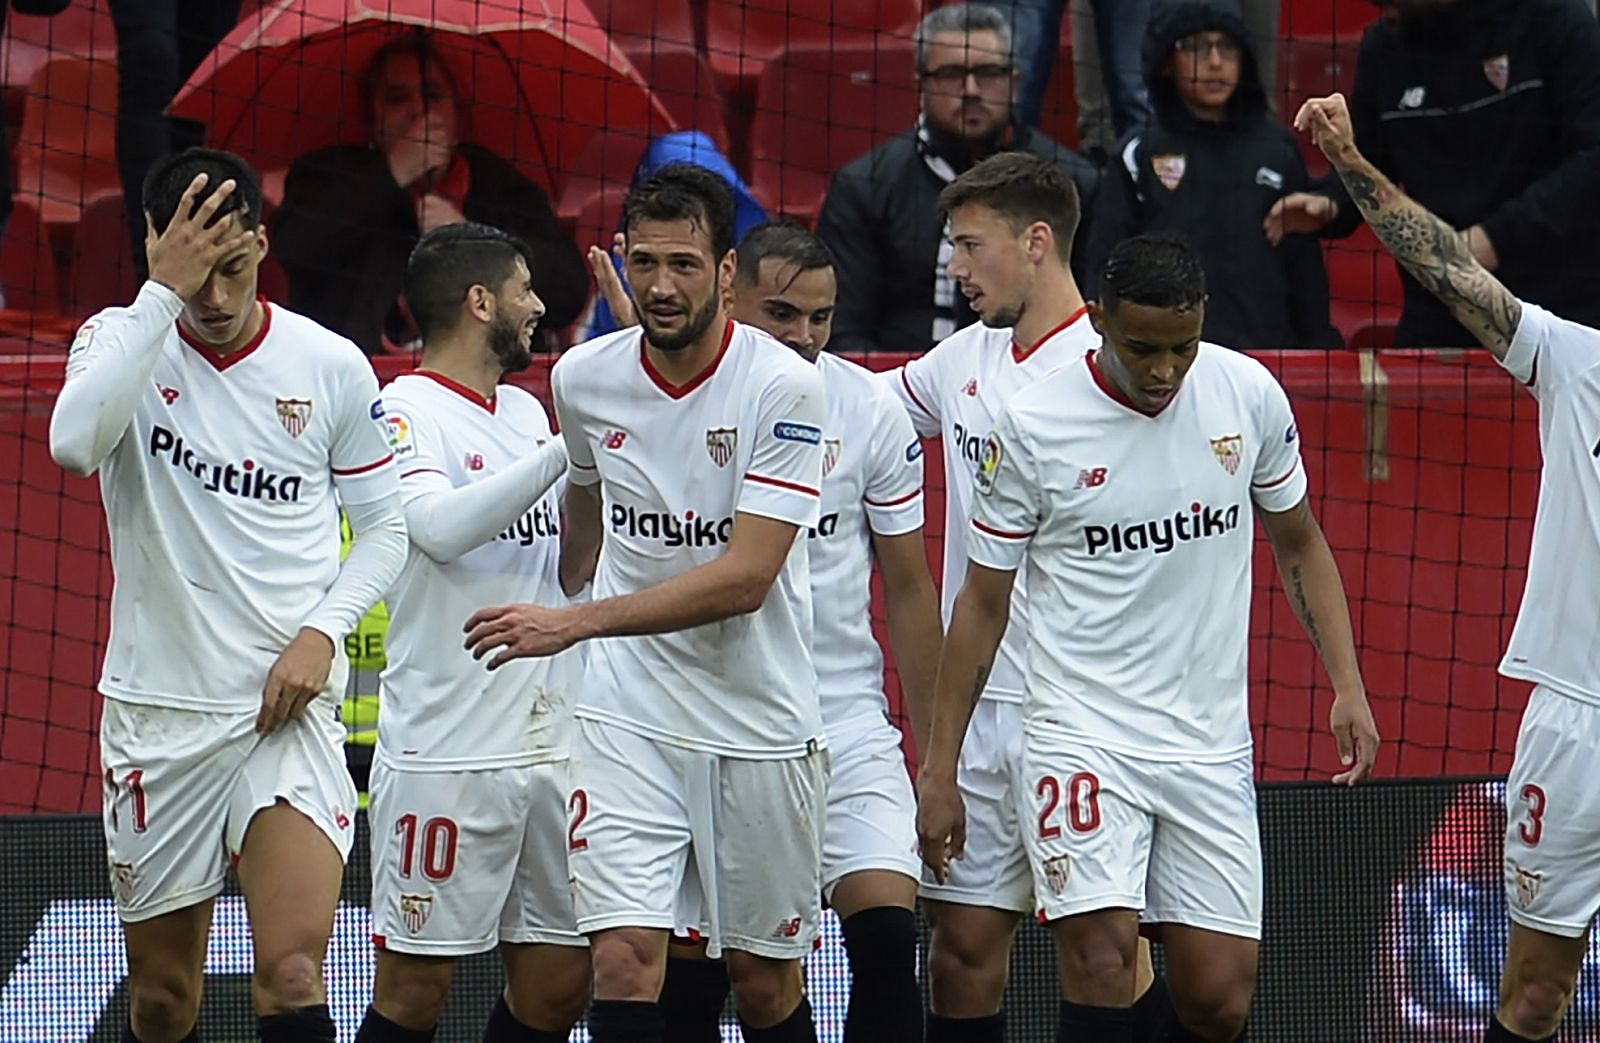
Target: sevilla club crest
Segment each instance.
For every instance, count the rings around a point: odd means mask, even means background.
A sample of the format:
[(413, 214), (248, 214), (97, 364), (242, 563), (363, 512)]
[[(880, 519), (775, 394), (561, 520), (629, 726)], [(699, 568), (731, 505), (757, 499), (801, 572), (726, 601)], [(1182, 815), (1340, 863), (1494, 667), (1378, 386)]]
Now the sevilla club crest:
[(823, 476), (827, 477), (837, 465), (842, 454), (842, 439), (834, 438), (824, 439)]
[(313, 405), (310, 399), (291, 399), (277, 398), (276, 403), (277, 414), (283, 427), (292, 438), (299, 438), (307, 428), (312, 414)]
[(737, 428), (709, 428), (706, 433), (706, 448), (711, 459), (719, 467), (726, 467), (731, 461), (735, 453), (737, 442)]
[(131, 903), (134, 897), (137, 875), (134, 865), (129, 862), (112, 861), (110, 865), (110, 880), (113, 891), (117, 898), (125, 904)]
[(1524, 911), (1532, 906), (1538, 895), (1542, 884), (1542, 873), (1531, 871), (1518, 866), (1515, 870), (1516, 894), (1518, 904)]
[(1186, 169), (1186, 155), (1182, 154), (1154, 155), (1151, 161), (1153, 170), (1161, 184), (1170, 191), (1175, 191), (1183, 179)]
[(402, 894), (399, 897), (400, 908), (403, 920), (408, 931), (414, 935), (421, 931), (429, 918), (434, 900), (432, 895)]
[(1042, 865), (1047, 885), (1052, 894), (1059, 897), (1065, 893), (1070, 876), (1070, 866), (1069, 855), (1058, 855), (1044, 861)]
[(1211, 439), (1210, 443), (1217, 461), (1230, 476), (1236, 474), (1242, 461), (1243, 440), (1241, 435), (1235, 434)]
[(1483, 60), (1482, 66), (1485, 76), (1497, 91), (1505, 91), (1509, 84), (1509, 59), (1508, 55), (1503, 54)]

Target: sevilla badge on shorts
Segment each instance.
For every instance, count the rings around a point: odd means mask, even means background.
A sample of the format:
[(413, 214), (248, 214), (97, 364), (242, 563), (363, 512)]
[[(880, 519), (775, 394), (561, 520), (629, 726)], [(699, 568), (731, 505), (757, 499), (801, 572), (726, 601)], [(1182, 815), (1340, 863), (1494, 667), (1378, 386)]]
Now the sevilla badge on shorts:
[(1170, 191), (1176, 191), (1186, 171), (1186, 155), (1182, 154), (1154, 155), (1151, 161), (1153, 170), (1161, 184)]
[(1219, 463), (1230, 476), (1236, 474), (1242, 461), (1243, 440), (1241, 435), (1235, 434), (1210, 439), (1210, 443), (1216, 458)]
[(133, 863), (114, 861), (110, 863), (110, 878), (113, 891), (117, 898), (125, 904), (132, 902), (134, 896), (136, 881), (136, 871)]
[(312, 414), (313, 405), (311, 400), (277, 398), (276, 402), (277, 414), (286, 432), (293, 438), (298, 438), (304, 433)]
[(1042, 867), (1047, 885), (1052, 894), (1059, 897), (1065, 893), (1070, 876), (1070, 860), (1068, 855), (1058, 855), (1044, 861)]
[(708, 428), (706, 435), (706, 448), (711, 459), (719, 467), (725, 467), (733, 459), (737, 442), (737, 428)]
[(1542, 873), (1531, 871), (1518, 866), (1515, 869), (1515, 876), (1518, 905), (1524, 910), (1530, 909), (1539, 893), (1542, 882)]
[(824, 452), (823, 459), (823, 476), (827, 477), (837, 465), (842, 454), (842, 439), (834, 438), (828, 438), (823, 441)]
[(402, 894), (399, 897), (401, 914), (408, 931), (414, 935), (421, 931), (429, 918), (434, 899), (431, 895)]
[(1503, 54), (1483, 60), (1482, 66), (1485, 76), (1497, 91), (1505, 91), (1509, 84), (1509, 59), (1508, 55)]

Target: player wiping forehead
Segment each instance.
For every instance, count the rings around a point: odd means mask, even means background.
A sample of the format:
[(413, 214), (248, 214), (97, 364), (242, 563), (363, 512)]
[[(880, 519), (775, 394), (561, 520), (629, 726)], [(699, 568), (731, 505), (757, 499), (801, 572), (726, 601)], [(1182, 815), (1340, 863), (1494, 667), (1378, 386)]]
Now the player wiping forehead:
[[(107, 309), (85, 323), (75, 339), (51, 423), (51, 455), (76, 475), (98, 472), (113, 548), (112, 630), (99, 689), (106, 697), (101, 729), (108, 856), (130, 961), (131, 1021), (122, 1039), (158, 1043), (194, 1038), (211, 910), (232, 855), (248, 906), (254, 955), (252, 993), (266, 1043), (334, 1039), (321, 973), (353, 830), (356, 794), (345, 767), (337, 708), (346, 683), (342, 639), (396, 577), (405, 557), (405, 528), (373, 370), (356, 346), (306, 319), (257, 297), (257, 272), (267, 249), (258, 179), (246, 164), (228, 153), (193, 149), (156, 164), (142, 188), (151, 276), (130, 307)], [(357, 532), (350, 556), (340, 565), (339, 503)]]
[(950, 623), (936, 687), (934, 746), (962, 727), (1003, 637), (1015, 574), (1026, 563), (1030, 582), (1024, 773), (1035, 802), (1026, 836), (1037, 894), (1056, 941), (1063, 998), (1057, 1039), (1132, 1039), (1133, 968), (1140, 921), (1162, 925), (1167, 977), (1177, 1015), (1169, 1039), (1223, 1043), (1240, 1038), (1254, 987), (1262, 901), (1247, 693), (1253, 512), (1270, 539), (1289, 598), (1334, 682), (1332, 723), (1347, 770), (1335, 779), (1353, 784), (1371, 770), (1377, 739), (1365, 698), (1337, 566), (1307, 503), (1297, 432), (1285, 393), (1260, 362), (1201, 340), (1205, 281), (1194, 253), (1179, 239), (1135, 238), (1113, 249), (1102, 279), (1102, 299), (1089, 310), (1104, 339), (1096, 351), (1012, 396), (986, 442), (968, 548), (972, 562)]
[(357, 1043), (410, 1043), (433, 1032), (449, 994), (456, 958), (499, 948), (508, 984), (485, 1029), (485, 1043), (549, 1043), (566, 1040), (588, 1001), (588, 958), (574, 921), (565, 855), (568, 735), (581, 667), (580, 650), (487, 673), (460, 644), (459, 624), (485, 602), (524, 599), (559, 605), (560, 505), (556, 485), (566, 467), (565, 453), (536, 397), (501, 380), (532, 363), (531, 340), (544, 307), (531, 282), (528, 245), (494, 228), (459, 222), (432, 231), (412, 250), (405, 276), (405, 295), (424, 340), (420, 367), (388, 384), (383, 397), (401, 481), (412, 551), (387, 600), (391, 621), (371, 791), (373, 936), (379, 951), (371, 1005), (357, 1035)]
[(1524, 595), (1500, 673), (1536, 684), (1524, 713), (1506, 793), (1505, 885), (1512, 924), (1497, 1013), (1486, 1029), (1485, 1043), (1516, 1043), (1552, 1039), (1571, 1002), (1600, 900), (1600, 789), (1592, 778), (1600, 750), (1600, 602), (1593, 593), (1600, 567), (1600, 333), (1516, 298), (1478, 262), (1458, 232), (1405, 195), (1358, 151), (1343, 96), (1308, 100), (1296, 118), (1296, 127), (1311, 133), (1383, 245), (1538, 399), (1543, 464)]

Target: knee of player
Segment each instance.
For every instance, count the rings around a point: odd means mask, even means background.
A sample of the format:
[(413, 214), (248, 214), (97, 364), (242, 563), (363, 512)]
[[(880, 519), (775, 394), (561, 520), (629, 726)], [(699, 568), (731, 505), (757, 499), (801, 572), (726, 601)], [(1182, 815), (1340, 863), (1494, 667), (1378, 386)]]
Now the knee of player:
[(1003, 981), (1007, 972), (1009, 960), (1009, 947), (995, 947), (958, 932), (945, 932), (936, 930), (929, 947), (928, 966), (931, 983), (936, 991), (944, 991), (958, 983), (977, 983), (997, 979)]
[(1119, 939), (1107, 934), (1097, 933), (1067, 937), (1058, 946), (1062, 975), (1079, 981), (1091, 992), (1124, 993), (1137, 976), (1136, 949), (1130, 951)]
[(187, 983), (176, 977), (169, 978), (141, 976), (130, 982), (130, 997), (131, 1015), (136, 1031), (142, 1036), (160, 1037), (165, 1036), (179, 1037), (187, 1033), (197, 1020), (199, 995)]
[(1226, 1043), (1237, 1038), (1244, 1028), (1251, 1004), (1250, 990), (1241, 988), (1218, 991), (1207, 995), (1180, 1000), (1174, 997), (1178, 1018), (1191, 1033), (1203, 1039)]
[(651, 932), (623, 930), (605, 931), (591, 939), (591, 956), (596, 997), (604, 999), (656, 999), (660, 993), (665, 961)]
[(1560, 981), (1553, 978), (1539, 978), (1514, 982), (1505, 1007), (1509, 1020), (1506, 1026), (1519, 1034), (1533, 1038), (1542, 1038), (1553, 1033), (1558, 1026), (1573, 994), (1575, 983)]
[(254, 977), (257, 986), (275, 1010), (287, 1010), (323, 1002), (321, 955), (305, 952), (291, 952), (285, 954), (263, 958), (258, 956)]
[(775, 1022), (791, 1014), (802, 993), (802, 979), (798, 962), (772, 960), (743, 954), (729, 953), (727, 963), (732, 988), (740, 1013), (749, 1021), (760, 1024)]
[(373, 1004), (380, 1012), (391, 1020), (404, 1025), (432, 1025), (437, 1023), (447, 1000), (451, 978), (449, 966), (441, 967), (442, 973), (436, 973), (434, 968), (425, 966), (409, 967), (397, 974), (379, 973), (375, 984)]

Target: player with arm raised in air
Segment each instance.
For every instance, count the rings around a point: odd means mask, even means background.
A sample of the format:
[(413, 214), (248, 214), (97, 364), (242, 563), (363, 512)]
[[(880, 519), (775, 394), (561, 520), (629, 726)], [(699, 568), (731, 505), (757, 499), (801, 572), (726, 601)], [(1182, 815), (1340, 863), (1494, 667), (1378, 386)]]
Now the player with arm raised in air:
[(984, 444), (968, 541), (969, 568), (944, 645), (936, 691), (933, 748), (981, 692), (1005, 632), (1015, 578), (1025, 564), (1029, 583), (1023, 772), (1032, 806), (1024, 836), (1043, 915), (1056, 941), (1063, 998), (1057, 1040), (1095, 1043), (1133, 1039), (1134, 962), (1140, 921), (1160, 925), (1174, 1009), (1170, 1040), (1226, 1043), (1242, 1037), (1256, 977), (1263, 893), (1246, 689), (1254, 515), (1268, 533), (1289, 598), (1334, 682), (1332, 723), (1346, 768), (1334, 781), (1354, 783), (1370, 771), (1378, 742), (1359, 673), (1340, 573), (1308, 503), (1294, 420), (1284, 391), (1261, 363), (1201, 340), (1205, 281), (1197, 258), (1182, 240), (1140, 236), (1115, 247), (1104, 269), (1101, 300), (1089, 310), (1104, 339), (1100, 347), (1012, 397)]
[[(921, 1039), (922, 1003), (917, 976), (917, 931), (914, 913), (920, 863), (915, 836), (915, 801), (896, 729), (889, 721), (883, 687), (883, 655), (872, 632), (870, 583), (874, 559), (883, 583), (887, 626), (914, 734), (925, 741), (937, 647), (942, 636), (937, 597), (927, 563), (922, 528), (922, 447), (899, 400), (872, 372), (825, 350), (838, 291), (832, 257), (822, 240), (798, 225), (777, 221), (747, 231), (738, 248), (731, 309), (735, 320), (758, 327), (817, 366), (827, 390), (821, 518), (808, 532), (814, 614), (814, 657), (831, 760), (822, 866), (823, 893), (840, 918), (853, 982), (843, 1035), (847, 1043)], [(662, 999), (668, 1043), (715, 1043), (729, 984), (721, 963), (690, 958), (671, 959)], [(595, 274), (616, 315), (632, 316), (632, 304), (605, 252), (591, 251)], [(674, 944), (675, 957), (693, 950)]]
[[(884, 375), (911, 417), (919, 436), (943, 439), (947, 492), (942, 603), (947, 621), (966, 569), (969, 521), (973, 505), (972, 479), (992, 423), (1011, 396), (1060, 366), (1078, 361), (1097, 341), (1068, 264), (1079, 215), (1076, 189), (1060, 168), (1027, 153), (1004, 153), (977, 164), (946, 187), (940, 199), (954, 249), (948, 271), (981, 319), (903, 367)], [(1031, 803), (1021, 776), (1025, 593), (1019, 582), (1012, 602), (1013, 621), (979, 700), (958, 723), (923, 749), (919, 780), (919, 829), (928, 868), (921, 891), (933, 929), (929, 955), (931, 1005), (927, 1033), (930, 1043), (1001, 1043), (1006, 1027), (1001, 1009), (1015, 927), (1037, 908), (1021, 834)], [(935, 857), (957, 818), (971, 831), (955, 861)], [(1154, 1033), (1165, 1013), (1163, 992), (1147, 989), (1139, 1009)], [(1148, 981), (1147, 949), (1140, 965)]]
[(1543, 464), (1524, 596), (1500, 673), (1535, 684), (1522, 720), (1508, 785), (1504, 869), (1511, 929), (1497, 1012), (1486, 1031), (1486, 1043), (1546, 1040), (1553, 1037), (1571, 1001), (1600, 899), (1600, 791), (1592, 777), (1600, 753), (1600, 614), (1593, 587), (1600, 567), (1600, 332), (1517, 299), (1476, 259), (1465, 236), (1406, 196), (1357, 150), (1345, 99), (1338, 95), (1307, 102), (1296, 118), (1296, 128), (1310, 132), (1378, 237), (1398, 261), (1538, 399)]
[(827, 778), (827, 752), (811, 655), (812, 617), (806, 529), (818, 525), (825, 414), (823, 380), (815, 368), (761, 332), (730, 320), (725, 303), (735, 271), (732, 199), (725, 181), (702, 167), (673, 163), (630, 192), (624, 208), (626, 270), (644, 330), (626, 329), (569, 350), (555, 366), (551, 386), (570, 461), (563, 557), (569, 589), (593, 567), (593, 601), (568, 607), (512, 605), (486, 609), (468, 621), (468, 642), (492, 667), (589, 643), (571, 760), (569, 859), (579, 929), (591, 939), (596, 991), (589, 1022), (596, 1043), (661, 1040), (660, 996), (669, 935), (686, 907), (705, 911), (710, 955), (725, 955), (747, 1041), (797, 1043), (816, 1038), (798, 962), (811, 949), (820, 913), (819, 862)]
[[(98, 473), (111, 539), (114, 576), (110, 638), (100, 683), (104, 817), (111, 879), (128, 951), (132, 1019), (123, 1040), (156, 1043), (194, 1039), (212, 909), (232, 857), (249, 912), (254, 958), (252, 994), (264, 1043), (335, 1040), (321, 973), (353, 831), (357, 796), (344, 764), (337, 710), (347, 681), (342, 639), (395, 579), (405, 559), (405, 528), (375, 377), (366, 357), (349, 341), (257, 296), (257, 272), (267, 249), (256, 173), (229, 153), (192, 149), (157, 163), (143, 185), (150, 277), (129, 307), (101, 311), (77, 331), (50, 426), (51, 455), (74, 475)], [(349, 557), (340, 564), (340, 504), (357, 534)]]
[(372, 783), (373, 933), (379, 951), (373, 999), (357, 1043), (413, 1043), (431, 1037), (448, 994), (457, 958), (499, 947), (508, 984), (484, 1035), (486, 1043), (554, 1043), (568, 1038), (588, 999), (588, 955), (573, 916), (565, 853), (568, 733), (581, 670), (581, 649), (486, 672), (460, 644), (459, 623), (485, 604), (517, 599), (561, 604), (558, 481), (566, 469), (566, 454), (537, 398), (500, 380), (532, 363), (531, 341), (544, 308), (531, 281), (528, 245), (496, 228), (461, 222), (430, 231), (410, 254), (404, 293), (423, 336), (421, 366), (389, 384), (383, 394), (412, 550), (388, 600), (392, 616)]

